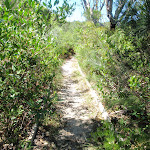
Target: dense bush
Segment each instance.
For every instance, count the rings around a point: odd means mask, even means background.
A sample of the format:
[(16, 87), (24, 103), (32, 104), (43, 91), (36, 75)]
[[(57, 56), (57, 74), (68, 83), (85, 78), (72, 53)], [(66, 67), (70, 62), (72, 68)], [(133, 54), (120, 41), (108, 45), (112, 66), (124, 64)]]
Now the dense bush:
[[(149, 46), (150, 44), (149, 29), (147, 25), (149, 17), (147, 13), (148, 19), (145, 18), (144, 11), (141, 11), (141, 20), (146, 19), (140, 31), (144, 29), (144, 34), (137, 33), (137, 30), (132, 31), (132, 27), (125, 28), (121, 26), (123, 29), (119, 28), (114, 31), (109, 31), (103, 27), (96, 28), (91, 22), (83, 22), (85, 23), (76, 22), (63, 24), (66, 17), (64, 9), (60, 8), (53, 12), (49, 9), (40, 5), (38, 1), (26, 0), (22, 0), (16, 4), (14, 1), (6, 0), (0, 6), (0, 82), (0, 143), (5, 144), (13, 144), (18, 149), (22, 146), (26, 136), (26, 132), (31, 124), (39, 121), (47, 110), (50, 114), (53, 101), (53, 81), (57, 69), (61, 63), (61, 59), (67, 57), (75, 51), (78, 59), (81, 66), (88, 76), (88, 79), (92, 81), (97, 87), (98, 92), (103, 96), (103, 102), (106, 108), (112, 111), (121, 110), (125, 110), (121, 118), (117, 117), (113, 123), (113, 128), (110, 123), (105, 122), (101, 123), (101, 127), (97, 129), (97, 132), (93, 134), (93, 141), (100, 144), (100, 148), (109, 149), (116, 149), (120, 148), (129, 149), (148, 149), (149, 113), (150, 85), (150, 51)], [(63, 6), (69, 12), (69, 6), (66, 2), (67, 7)], [(147, 0), (144, 6), (148, 7)]]
[[(116, 129), (119, 133), (123, 133), (128, 128), (128, 134), (131, 135), (128, 139), (130, 146), (135, 145), (135, 149), (137, 147), (142, 143), (146, 146), (148, 146), (148, 142), (146, 139), (148, 135), (149, 110), (150, 88), (150, 64), (149, 43), (149, 37), (143, 37), (139, 38), (135, 37), (131, 34), (127, 36), (125, 31), (119, 28), (115, 31), (111, 32), (104, 28), (95, 28), (93, 24), (89, 22), (84, 25), (82, 32), (80, 35), (80, 45), (76, 46), (77, 57), (81, 66), (88, 76), (89, 80), (94, 81), (98, 88), (97, 88), (100, 93), (103, 97), (104, 103), (106, 108), (115, 111), (120, 110), (124, 110), (124, 116), (123, 118), (125, 123), (123, 127), (117, 120), (119, 128), (120, 129)], [(139, 138), (142, 134), (143, 139), (141, 142)], [(101, 132), (105, 132), (102, 129)]]
[[(51, 32), (53, 24), (58, 24), (53, 21), (52, 20), (56, 14), (53, 15), (49, 10), (39, 4), (38, 2), (30, 0), (23, 0), (17, 3), (14, 1), (7, 0), (1, 4), (0, 9), (0, 76), (0, 135), (0, 143), (12, 144), (19, 147), (24, 144), (21, 144), (25, 139), (28, 128), (30, 125), (40, 120), (46, 111), (51, 112), (51, 107), (53, 99), (53, 79), (55, 76), (56, 69), (57, 69), (61, 62), (60, 57), (64, 52), (57, 47), (58, 43), (52, 40), (53, 36)], [(61, 19), (62, 22), (62, 16)]]

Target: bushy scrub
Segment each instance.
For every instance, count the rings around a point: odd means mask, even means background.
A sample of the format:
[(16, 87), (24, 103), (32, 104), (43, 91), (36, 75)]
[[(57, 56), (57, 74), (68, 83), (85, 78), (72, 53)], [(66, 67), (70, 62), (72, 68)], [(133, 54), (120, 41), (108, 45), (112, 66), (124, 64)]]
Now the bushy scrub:
[(140, 128), (132, 129), (126, 124), (128, 124), (124, 119), (120, 119), (118, 123), (113, 127), (113, 126), (110, 122), (106, 121), (100, 121), (99, 125), (101, 125), (97, 128), (96, 132), (92, 133), (92, 137), (91, 139), (94, 144), (97, 145), (97, 149), (101, 150), (102, 149), (112, 150), (112, 149), (116, 150), (133, 149), (137, 149), (141, 150), (145, 149), (149, 149), (149, 146), (148, 135), (142, 133)]
[[(128, 128), (128, 132), (130, 137), (128, 141), (131, 147), (132, 143), (136, 149), (140, 144), (138, 143), (147, 143), (145, 144), (148, 148), (148, 142), (145, 141), (147, 139), (143, 137), (143, 141), (139, 140), (139, 136), (142, 134), (147, 137), (149, 117), (150, 82), (150, 63), (149, 65), (150, 59), (148, 50), (149, 48), (148, 44), (141, 40), (142, 38), (137, 38), (130, 35), (127, 36), (125, 31), (121, 29), (116, 29), (116, 31), (109, 31), (103, 27), (95, 28), (92, 23), (88, 23), (81, 29), (83, 29), (80, 40), (80, 45), (76, 47), (77, 57), (81, 66), (82, 66), (84, 71), (88, 74), (88, 78), (93, 82), (94, 81), (98, 88), (98, 90), (103, 97), (104, 102), (106, 108), (115, 111), (124, 110), (124, 121), (128, 123), (123, 126), (119, 125), (119, 133)], [(136, 134), (138, 138), (132, 139)], [(143, 38), (147, 40), (148, 37)], [(133, 132), (129, 131), (133, 130)]]
[(79, 28), (81, 27), (82, 23), (78, 22), (68, 22), (64, 24), (63, 24), (60, 26), (58, 26), (52, 30), (52, 32), (54, 35), (54, 40), (56, 44), (57, 42), (57, 50), (58, 48), (61, 52), (59, 53), (62, 53), (62, 57), (68, 57), (74, 54), (75, 54), (74, 48), (77, 46), (77, 41), (78, 43), (80, 38), (79, 31), (80, 29)]
[(28, 128), (34, 123), (37, 122), (37, 124), (47, 110), (51, 114), (51, 107), (53, 100), (53, 79), (55, 76), (55, 72), (61, 61), (59, 56), (63, 54), (63, 50), (61, 51), (56, 47), (57, 43), (54, 41), (52, 41), (51, 26), (51, 17), (53, 20), (53, 16), (50, 11), (45, 8), (35, 1), (29, 0), (19, 1), (17, 4), (13, 1), (6, 0), (0, 7), (0, 121), (0, 142), (14, 145), (20, 147), (24, 139), (25, 139)]

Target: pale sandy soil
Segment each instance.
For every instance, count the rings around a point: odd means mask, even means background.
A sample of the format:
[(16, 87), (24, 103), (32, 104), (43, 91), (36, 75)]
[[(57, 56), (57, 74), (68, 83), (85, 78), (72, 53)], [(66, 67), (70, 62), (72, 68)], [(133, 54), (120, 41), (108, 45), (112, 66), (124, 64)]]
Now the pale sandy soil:
[(67, 60), (65, 64), (62, 67), (63, 80), (62, 83), (62, 88), (59, 93), (60, 99), (62, 100), (59, 104), (59, 108), (62, 112), (63, 116), (62, 118), (65, 123), (65, 127), (60, 130), (58, 135), (57, 138), (57, 142), (59, 149), (65, 150), (66, 149), (71, 149), (73, 150), (82, 149), (87, 146), (86, 145), (88, 141), (88, 137), (90, 137), (90, 134), (92, 130), (93, 122), (91, 117), (91, 113), (84, 104), (85, 100), (82, 95), (84, 94), (81, 92), (86, 92), (84, 89), (88, 87), (82, 87), (81, 84), (81, 80), (77, 74), (78, 72), (78, 66), (77, 61), (74, 57), (71, 59)]
[[(107, 117), (107, 113), (104, 109), (101, 103), (100, 102), (100, 106), (97, 102), (98, 98), (96, 94), (87, 81), (82, 73), (77, 61), (74, 56), (70, 59), (66, 60), (62, 67), (61, 68), (63, 77), (60, 84), (60, 89), (58, 93), (60, 101), (58, 103), (58, 110), (61, 112), (62, 116), (61, 120), (63, 125), (59, 130), (57, 135), (54, 136), (54, 141), (52, 146), (48, 148), (46, 145), (48, 145), (50, 141), (44, 141), (39, 135), (39, 139), (35, 138), (35, 144), (38, 145), (33, 148), (36, 150), (44, 149), (65, 150), (92, 150), (94, 149), (91, 145), (89, 138), (90, 137), (93, 130), (94, 122), (98, 114), (101, 114), (97, 117), (103, 117), (105, 120)], [(40, 141), (41, 140), (43, 144), (44, 142), (43, 147)]]

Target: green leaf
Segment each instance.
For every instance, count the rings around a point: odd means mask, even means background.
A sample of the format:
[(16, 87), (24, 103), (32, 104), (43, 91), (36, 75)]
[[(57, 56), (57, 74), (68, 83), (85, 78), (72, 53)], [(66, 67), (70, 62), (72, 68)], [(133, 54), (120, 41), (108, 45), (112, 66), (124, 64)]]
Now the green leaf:
[(10, 4), (9, 0), (5, 0), (5, 4), (8, 10), (10, 8)]
[(24, 16), (26, 17), (28, 13), (27, 11), (24, 11)]
[(32, 0), (29, 0), (29, 4), (31, 7), (31, 4)]
[(14, 116), (10, 118), (12, 119), (10, 120), (13, 120), (17, 118)]
[(34, 0), (33, 2), (32, 0), (32, 7), (35, 8), (35, 4), (36, 5)]
[(15, 71), (16, 69), (14, 65), (12, 65), (12, 70)]
[(19, 70), (18, 69), (17, 74), (20, 74), (21, 72), (21, 70)]
[(43, 4), (46, 8), (47, 4), (44, 2), (43, 3)]
[(42, 99), (41, 99), (37, 101), (38, 104), (42, 102), (44, 100)]
[(55, 0), (54, 5), (54, 6), (58, 4), (59, 4), (59, 0)]
[(9, 16), (8, 20), (10, 21), (15, 17), (12, 15), (10, 16)]

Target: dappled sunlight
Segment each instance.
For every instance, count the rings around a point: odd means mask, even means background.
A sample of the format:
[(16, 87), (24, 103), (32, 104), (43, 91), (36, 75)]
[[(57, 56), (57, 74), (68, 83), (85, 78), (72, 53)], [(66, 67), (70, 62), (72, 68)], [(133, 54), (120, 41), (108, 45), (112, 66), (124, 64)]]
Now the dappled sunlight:
[[(21, 149), (25, 150), (29, 149), (40, 150), (46, 149), (63, 150), (87, 150), (104, 149), (108, 150), (129, 149), (150, 149), (149, 134), (150, 106), (150, 23), (150, 0), (134, 0), (130, 1), (116, 0), (106, 0), (98, 1), (80, 0), (80, 3), (73, 0), (1, 0), (0, 3), (0, 149)], [(77, 13), (76, 17), (81, 19), (80, 14), (83, 11), (84, 20), (75, 22), (74, 13)], [(73, 14), (72, 21), (67, 19)]]

